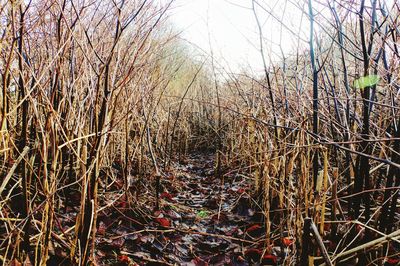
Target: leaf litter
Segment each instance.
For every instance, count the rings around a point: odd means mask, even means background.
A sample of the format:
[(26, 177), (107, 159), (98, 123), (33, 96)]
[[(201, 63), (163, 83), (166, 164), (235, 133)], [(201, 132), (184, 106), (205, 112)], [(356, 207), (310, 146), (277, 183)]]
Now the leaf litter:
[[(213, 175), (214, 171), (214, 156), (210, 154), (193, 154), (183, 163), (175, 163), (171, 169), (162, 180), (162, 190), (160, 194), (160, 209), (155, 211), (151, 202), (142, 203), (136, 212), (128, 211), (129, 205), (120, 203), (126, 198), (122, 197), (115, 204), (118, 214), (113, 211), (100, 212), (97, 233), (96, 261), (98, 265), (185, 265), (189, 266), (212, 265), (277, 265), (284, 260), (286, 252), (282, 252), (280, 247), (271, 248), (266, 246), (262, 212), (251, 202), (249, 178), (236, 173), (224, 174), (224, 184)], [(291, 247), (286, 240), (286, 249)]]

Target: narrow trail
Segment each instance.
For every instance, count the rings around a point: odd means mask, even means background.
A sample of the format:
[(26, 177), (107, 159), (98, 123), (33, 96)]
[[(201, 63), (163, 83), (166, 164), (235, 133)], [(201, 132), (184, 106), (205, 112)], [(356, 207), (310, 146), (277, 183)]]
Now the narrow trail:
[(115, 251), (119, 265), (276, 265), (277, 256), (266, 255), (264, 243), (265, 229), (262, 224), (261, 213), (256, 210), (251, 202), (248, 178), (239, 174), (226, 174), (222, 185), (221, 180), (214, 177), (214, 156), (210, 154), (194, 154), (189, 156), (184, 163), (174, 164), (172, 169), (162, 183), (162, 192), (160, 196), (160, 210), (153, 213), (150, 221), (140, 228), (118, 228), (113, 235), (120, 235), (110, 238), (108, 245), (99, 245), (100, 256), (106, 256), (112, 247)]

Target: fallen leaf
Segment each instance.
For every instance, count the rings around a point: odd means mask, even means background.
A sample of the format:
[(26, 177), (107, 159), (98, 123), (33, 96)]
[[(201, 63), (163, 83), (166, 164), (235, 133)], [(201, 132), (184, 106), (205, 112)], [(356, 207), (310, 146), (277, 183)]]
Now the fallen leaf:
[(237, 190), (237, 193), (242, 194), (246, 191), (245, 190), (244, 188), (241, 188)]
[(271, 254), (267, 254), (263, 256), (263, 260), (262, 263), (265, 264), (272, 265), (270, 264), (275, 265), (277, 264), (277, 256)]
[(97, 233), (101, 235), (104, 235), (106, 231), (107, 227), (105, 224), (106, 223), (100, 222), (97, 230)]
[(163, 192), (160, 196), (161, 199), (167, 199), (171, 201), (173, 201), (173, 197), (170, 193), (166, 192)]
[(254, 225), (250, 227), (246, 230), (246, 234), (251, 237), (258, 237), (262, 235), (264, 231), (264, 229), (261, 225), (257, 224)]
[(261, 257), (263, 252), (261, 251), (263, 250), (252, 248), (248, 249), (247, 249), (244, 254), (245, 256), (248, 260), (259, 261)]
[(258, 224), (256, 224), (252, 226), (247, 229), (246, 232), (249, 233), (256, 230), (260, 229), (262, 227)]
[(294, 240), (293, 239), (288, 237), (284, 237), (282, 240), (282, 243), (287, 247), (293, 244)]
[(122, 255), (118, 256), (118, 259), (120, 263), (122, 263), (129, 264), (131, 260), (127, 255)]
[(398, 265), (400, 263), (400, 259), (394, 258), (385, 258), (385, 262), (387, 263), (384, 265), (388, 265), (387, 264), (392, 265)]
[(169, 220), (165, 218), (155, 218), (155, 221), (161, 225), (161, 226), (166, 227), (170, 227), (170, 225), (171, 225)]

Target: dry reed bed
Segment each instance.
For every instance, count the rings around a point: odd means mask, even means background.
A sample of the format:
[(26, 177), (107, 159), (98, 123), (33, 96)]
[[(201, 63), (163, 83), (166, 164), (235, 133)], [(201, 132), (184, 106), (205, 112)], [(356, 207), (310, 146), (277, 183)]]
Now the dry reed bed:
[[(311, 217), (328, 247), (332, 261), (354, 256), (359, 249), (350, 250), (357, 246), (366, 247), (358, 260), (362, 263), (396, 255), (391, 240), (398, 238), (398, 191), (400, 186), (399, 123), (399, 102), (398, 4), (388, 7), (378, 0), (364, 7), (358, 3), (346, 4), (337, 0), (334, 7), (322, 2), (329, 15), (312, 12), (304, 5), (305, 16), (322, 30), (300, 46), (296, 55), (285, 58), (285, 68), (279, 63), (266, 69), (265, 78), (255, 78), (245, 74), (237, 75), (224, 72), (217, 76), (215, 60), (196, 62), (179, 44), (176, 37), (165, 24), (166, 11), (170, 5), (158, 6), (148, 1), (126, 1), (94, 1), (89, 4), (82, 1), (63, 1), (1, 2), (0, 11), (2, 32), (0, 44), (1, 56), (1, 174), (1, 260), (8, 262), (15, 258), (23, 262), (29, 253), (35, 264), (45, 264), (55, 245), (62, 247), (74, 263), (86, 264), (94, 259), (97, 212), (111, 206), (116, 200), (106, 200), (106, 192), (119, 180), (124, 180), (118, 194), (128, 200), (131, 207), (140, 211), (140, 207), (132, 195), (141, 190), (141, 186), (154, 188), (172, 160), (183, 158), (189, 150), (210, 146), (217, 151), (216, 173), (221, 179), (227, 170), (237, 170), (254, 178), (255, 202), (263, 206), (265, 218), (265, 249), (267, 254), (284, 234), (294, 239), (285, 264), (299, 263), (301, 251), (318, 257), (317, 247), (305, 251), (302, 241), (304, 217)], [(80, 204), (74, 225), (65, 230), (59, 224), (68, 204)], [(361, 90), (353, 87), (355, 78), (377, 72), (380, 82)], [(255, 6), (263, 6), (262, 2), (254, 1)]]
[[(399, 5), (395, 2), (391, 7), (380, 1), (363, 1), (351, 3), (345, 1), (319, 2), (324, 8), (324, 12), (313, 8), (314, 0), (298, 4), (305, 13), (312, 27), (318, 25), (319, 31), (311, 34), (308, 40), (300, 43), (297, 54), (283, 58), (282, 62), (266, 68), (264, 79), (255, 79), (248, 75), (237, 76), (229, 81), (232, 99), (222, 104), (236, 115), (226, 123), (224, 149), (226, 164), (246, 170), (253, 177), (258, 203), (264, 206), (266, 238), (265, 249), (268, 254), (274, 245), (283, 245), (278, 239), (288, 234), (294, 241), (286, 263), (291, 265), (302, 263), (300, 253), (322, 260), (317, 243), (305, 246), (301, 242), (304, 231), (303, 225), (305, 217), (311, 217), (329, 250), (330, 263), (356, 256), (359, 264), (380, 263), (385, 260), (396, 259), (398, 254), (398, 230), (399, 226), (398, 201), (400, 180), (399, 131), (400, 120), (398, 103), (399, 99), (399, 79), (398, 25)], [(380, 78), (379, 83), (360, 88), (353, 85), (356, 78), (377, 74)], [(261, 1), (253, 1), (254, 6), (266, 12), (257, 14), (268, 14), (268, 5)]]
[[(176, 38), (165, 24), (166, 12), (171, 3), (162, 6), (146, 1), (30, 1), (2, 1), (0, 11), (1, 21), (1, 82), (1, 176), (1, 259), (6, 263), (15, 258), (21, 261), (31, 260), (35, 264), (44, 265), (56, 246), (66, 251), (73, 262), (83, 264), (94, 260), (96, 225), (97, 213), (113, 204), (105, 200), (105, 193), (118, 179), (123, 180), (122, 192), (130, 199), (132, 177), (142, 177), (144, 183), (151, 181), (146, 179), (158, 173), (159, 156), (168, 160), (165, 149), (175, 150), (177, 146), (167, 129), (173, 123), (179, 134), (187, 139), (190, 133), (185, 126), (186, 120), (175, 122), (178, 103), (172, 103), (170, 112), (163, 96), (180, 67), (185, 64), (186, 70), (201, 71), (200, 65), (189, 65), (178, 49), (174, 50), (167, 45)], [(64, 230), (60, 222), (70, 204), (78, 208), (75, 225)]]

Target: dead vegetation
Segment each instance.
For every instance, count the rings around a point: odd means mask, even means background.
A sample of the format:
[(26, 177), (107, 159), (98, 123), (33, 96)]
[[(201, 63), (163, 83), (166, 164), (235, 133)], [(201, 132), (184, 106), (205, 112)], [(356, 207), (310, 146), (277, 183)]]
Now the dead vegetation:
[[(253, 263), (292, 265), (324, 264), (329, 265), (396, 265), (399, 261), (400, 118), (399, 111), (399, 5), (396, 0), (390, 5), (385, 1), (313, 1), (287, 2), (302, 10), (311, 30), (305, 40), (301, 30), (291, 32), (300, 40), (296, 54), (284, 57), (279, 63), (267, 65), (268, 53), (263, 49), (264, 37), (260, 26), (260, 54), (264, 59), (265, 70), (261, 78), (246, 73), (234, 74), (220, 68), (212, 56), (196, 57), (168, 26), (168, 11), (173, 1), (159, 5), (150, 1), (0, 1), (1, 30), (0, 49), (1, 82), (0, 181), (0, 259), (5, 265), (62, 263), (76, 265), (117, 263), (124, 264), (178, 263), (247, 265)], [(265, 1), (252, 0), (256, 22), (272, 12)], [(172, 257), (166, 246), (181, 240), (180, 252), (186, 255)], [(114, 260), (106, 262), (104, 250), (114, 251)], [(139, 245), (147, 252), (130, 251), (124, 250)], [(154, 251), (155, 243), (165, 243), (164, 249)], [(199, 235), (204, 238), (187, 240), (187, 235)], [(218, 257), (226, 252), (232, 259)], [(190, 169), (197, 166), (206, 172)], [(211, 230), (202, 232), (201, 225)], [(196, 250), (187, 246), (193, 242)]]

